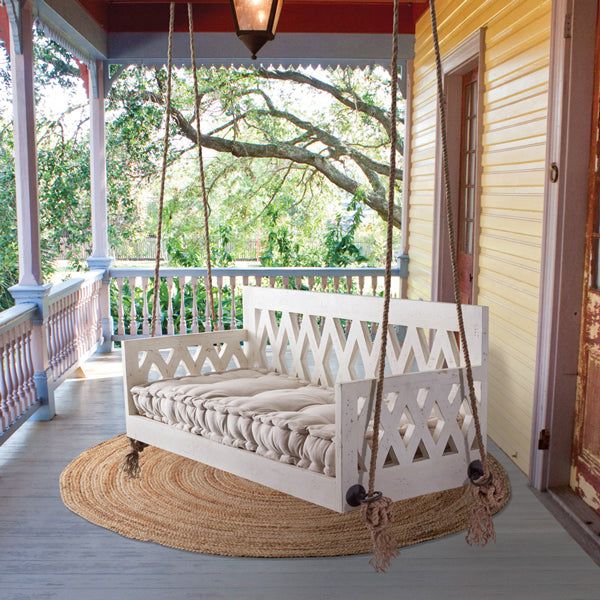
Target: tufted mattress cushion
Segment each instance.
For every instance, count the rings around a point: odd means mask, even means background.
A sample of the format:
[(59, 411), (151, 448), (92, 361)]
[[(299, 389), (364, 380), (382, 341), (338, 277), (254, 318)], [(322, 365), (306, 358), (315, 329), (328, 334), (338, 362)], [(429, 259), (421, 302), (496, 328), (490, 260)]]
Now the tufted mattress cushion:
[(217, 442), (254, 452), (269, 458), (333, 476), (335, 475), (334, 418), (334, 390), (312, 385), (296, 378), (263, 370), (235, 369), (225, 372), (163, 380), (132, 388), (131, 392), (139, 414), (202, 436)]

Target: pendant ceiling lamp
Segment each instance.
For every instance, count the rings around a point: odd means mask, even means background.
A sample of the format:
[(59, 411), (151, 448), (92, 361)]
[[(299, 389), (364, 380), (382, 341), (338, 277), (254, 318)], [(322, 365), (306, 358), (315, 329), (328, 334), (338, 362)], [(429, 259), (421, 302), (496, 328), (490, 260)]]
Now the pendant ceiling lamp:
[(232, 9), (236, 34), (252, 54), (252, 58), (256, 59), (258, 51), (269, 41), (274, 39), (281, 11), (283, 0), (230, 0)]

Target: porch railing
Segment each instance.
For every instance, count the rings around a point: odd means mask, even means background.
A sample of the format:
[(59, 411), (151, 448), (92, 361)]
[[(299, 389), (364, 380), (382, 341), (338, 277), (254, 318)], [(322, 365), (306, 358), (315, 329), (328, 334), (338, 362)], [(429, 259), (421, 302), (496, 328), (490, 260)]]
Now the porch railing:
[[(213, 269), (213, 295), (215, 302), (216, 321), (220, 329), (240, 328), (242, 311), (241, 287), (246, 285), (325, 291), (332, 293), (377, 294), (383, 293), (384, 268), (274, 268), (262, 267), (258, 268), (223, 268)], [(158, 334), (192, 333), (210, 330), (211, 326), (207, 318), (206, 269), (192, 268), (161, 268), (160, 311), (161, 325), (158, 329)], [(111, 310), (114, 321), (114, 341), (149, 335), (152, 310), (153, 270), (136, 268), (118, 269), (110, 269), (111, 285)], [(401, 267), (393, 269), (393, 295), (400, 296), (402, 275)]]
[(13, 433), (27, 417), (43, 404), (53, 403), (53, 392), (68, 375), (88, 357), (102, 340), (102, 330), (101, 309), (99, 301), (103, 280), (104, 270), (90, 272), (52, 287), (48, 295), (39, 302), (24, 302), (0, 313), (0, 443)]
[(37, 399), (35, 391), (34, 372), (32, 353), (32, 334), (37, 308), (35, 304), (21, 304), (0, 313), (0, 434), (7, 431), (37, 407)]
[(66, 281), (52, 288), (48, 298), (47, 343), (50, 380), (53, 384), (59, 383), (71, 369), (83, 361), (101, 340), (102, 334), (99, 298), (103, 275), (103, 271), (93, 271), (79, 278)]

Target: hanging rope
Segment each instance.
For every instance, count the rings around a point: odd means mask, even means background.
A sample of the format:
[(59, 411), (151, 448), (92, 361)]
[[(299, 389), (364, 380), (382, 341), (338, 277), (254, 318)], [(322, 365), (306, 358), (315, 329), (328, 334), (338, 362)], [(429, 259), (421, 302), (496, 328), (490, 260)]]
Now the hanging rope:
[(362, 515), (371, 534), (373, 546), (373, 556), (371, 563), (377, 572), (386, 572), (392, 559), (398, 554), (396, 541), (391, 531), (391, 516), (392, 500), (375, 489), (379, 444), (379, 437), (384, 378), (388, 336), (389, 310), (390, 305), (393, 234), (393, 224), (395, 197), (397, 125), (398, 65), (398, 38), (399, 0), (394, 0), (391, 70), (391, 93), (390, 170), (388, 190), (387, 225), (383, 313), (380, 330), (381, 338), (373, 422), (373, 433), (369, 471), (368, 492), (362, 503)]
[(481, 461), (472, 461), (468, 472), (473, 498), (469, 518), (469, 525), (466, 539), (470, 545), (484, 545), (490, 540), (496, 540), (492, 516), (495, 508), (499, 507), (505, 494), (501, 480), (489, 471), (485, 446), (481, 430), (477, 398), (475, 392), (470, 355), (466, 337), (460, 293), (456, 239), (450, 183), (447, 135), (446, 110), (444, 93), (443, 76), (435, 0), (429, 0), (436, 65), (437, 85), (437, 96), (440, 119), (443, 177), (445, 196), (445, 209), (449, 243), (453, 283), (453, 288), (460, 338), (466, 371), (469, 400), (475, 427), (475, 435)]
[(193, 75), (195, 108), (195, 116), (197, 135), (198, 158), (203, 206), (204, 228), (204, 237), (207, 265), (206, 293), (208, 302), (207, 309), (209, 313), (207, 316), (207, 323), (214, 323), (214, 330), (218, 329), (218, 324), (215, 313), (212, 279), (212, 266), (210, 242), (209, 221), (210, 207), (206, 188), (203, 151), (201, 140), (200, 99), (197, 71), (196, 66), (196, 54), (194, 42), (193, 17), (193, 6), (191, 2), (187, 4), (188, 12), (189, 39), (191, 62), (191, 67)]
[[(168, 45), (167, 74), (166, 107), (165, 130), (164, 136), (158, 212), (157, 237), (157, 244), (155, 260), (153, 291), (153, 300), (151, 326), (151, 336), (155, 337), (156, 333), (157, 322), (159, 318), (158, 313), (160, 285), (161, 244), (165, 185), (168, 161), (169, 136), (171, 113), (172, 65), (172, 51), (175, 4), (170, 2)], [(131, 450), (126, 456), (122, 468), (128, 478), (133, 479), (139, 477), (141, 469), (139, 463), (140, 454), (148, 445), (143, 442), (129, 438)]]
[(175, 3), (170, 3), (167, 59), (166, 115), (165, 118), (165, 131), (164, 136), (158, 212), (157, 239), (157, 244), (155, 260), (153, 292), (153, 300), (151, 330), (151, 338), (156, 335), (157, 322), (159, 318), (161, 245), (162, 235), (164, 201), (166, 176), (167, 172), (170, 129), (171, 111), (172, 75), (172, 58), (174, 25)]

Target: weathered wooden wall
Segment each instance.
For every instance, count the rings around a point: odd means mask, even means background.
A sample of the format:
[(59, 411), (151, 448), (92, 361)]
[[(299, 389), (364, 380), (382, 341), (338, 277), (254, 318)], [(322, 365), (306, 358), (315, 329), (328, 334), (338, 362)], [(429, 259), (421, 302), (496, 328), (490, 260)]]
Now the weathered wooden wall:
[[(490, 307), (490, 383), (489, 433), (525, 472), (529, 467), (540, 274), (544, 190), (550, 42), (551, 0), (437, 0), (442, 53), (452, 51), (467, 37), (481, 27), (487, 27), (485, 55), (481, 209), (476, 302)], [(409, 248), (411, 262), (407, 297), (431, 299), (432, 277), (436, 134), (435, 71), (429, 15), (425, 14), (417, 24), (413, 108), (412, 113)]]

